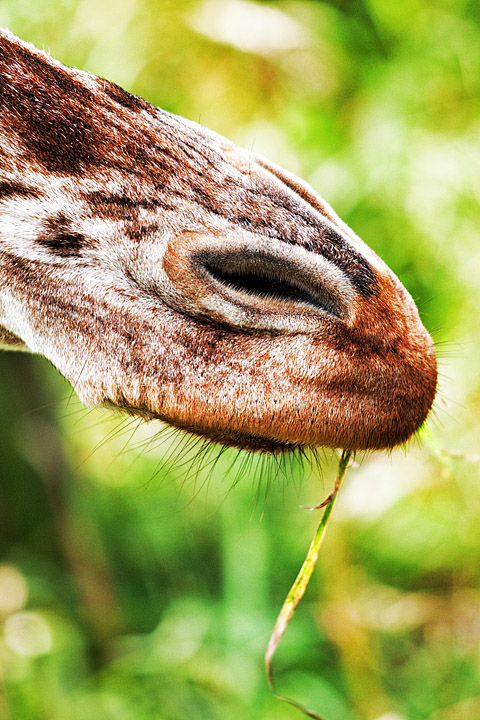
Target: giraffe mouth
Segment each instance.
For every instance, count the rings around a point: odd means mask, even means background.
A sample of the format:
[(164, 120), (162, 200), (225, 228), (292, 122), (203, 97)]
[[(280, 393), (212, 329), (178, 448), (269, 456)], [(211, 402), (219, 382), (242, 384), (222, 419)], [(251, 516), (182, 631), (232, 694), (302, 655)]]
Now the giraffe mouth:
[[(232, 431), (209, 430), (188, 424), (184, 424), (176, 422), (172, 423), (181, 430), (201, 438), (208, 443), (214, 443), (221, 447), (234, 448), (242, 451), (272, 455), (276, 455), (293, 453), (300, 448), (307, 448), (309, 445), (298, 443), (290, 443), (251, 433), (250, 432)], [(168, 424), (172, 424), (171, 419)]]

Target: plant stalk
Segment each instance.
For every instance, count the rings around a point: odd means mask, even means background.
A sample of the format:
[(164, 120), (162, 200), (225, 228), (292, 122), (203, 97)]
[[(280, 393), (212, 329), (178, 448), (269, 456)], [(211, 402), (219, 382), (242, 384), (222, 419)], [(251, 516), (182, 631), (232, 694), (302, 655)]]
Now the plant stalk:
[(339, 463), (333, 492), (325, 501), (310, 510), (325, 508), (323, 515), (317, 528), (304, 562), (288, 594), (276, 621), (274, 629), (270, 638), (265, 656), (265, 665), (269, 687), (278, 698), (292, 705), (300, 710), (306, 715), (317, 720), (323, 720), (320, 716), (293, 700), (277, 693), (274, 688), (272, 661), (273, 656), (287, 628), (306, 589), (316, 564), (321, 546), (338, 492), (346, 473), (351, 455), (351, 451), (343, 450)]

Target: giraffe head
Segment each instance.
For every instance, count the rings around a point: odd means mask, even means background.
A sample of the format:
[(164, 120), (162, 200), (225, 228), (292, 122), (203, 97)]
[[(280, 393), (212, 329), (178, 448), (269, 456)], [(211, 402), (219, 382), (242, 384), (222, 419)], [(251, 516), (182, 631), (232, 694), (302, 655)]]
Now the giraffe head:
[(409, 294), (391, 271), (306, 184), (262, 158), (245, 151), (207, 129), (156, 108), (104, 80), (64, 66), (6, 32), (0, 35), (0, 342), (11, 347), (22, 347), (46, 356), (72, 384), (82, 401), (89, 405), (111, 405), (147, 419), (155, 418), (226, 445), (273, 452), (314, 445), (354, 449), (391, 447), (406, 440), (424, 422), (435, 396), (437, 374), (434, 347)]

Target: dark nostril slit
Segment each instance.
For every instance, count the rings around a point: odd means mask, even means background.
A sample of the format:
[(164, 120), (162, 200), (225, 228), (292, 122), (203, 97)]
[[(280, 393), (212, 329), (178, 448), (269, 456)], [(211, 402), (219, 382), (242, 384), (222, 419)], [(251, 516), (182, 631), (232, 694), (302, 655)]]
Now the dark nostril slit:
[(307, 291), (301, 288), (278, 279), (262, 275), (222, 271), (216, 268), (207, 268), (216, 280), (236, 290), (245, 292), (262, 297), (275, 299), (281, 301), (294, 301), (306, 303), (311, 305), (318, 306), (318, 303), (313, 295)]
[[(213, 257), (209, 253), (209, 257), (202, 257), (202, 265), (213, 278), (230, 290), (245, 293), (254, 297), (274, 300), (281, 304), (286, 303), (300, 304), (341, 319), (344, 314), (338, 300), (329, 293), (327, 288), (319, 287), (309, 288), (306, 281), (301, 279), (297, 283), (285, 277), (285, 268), (277, 274), (274, 263), (261, 256), (244, 258), (244, 263), (239, 255), (231, 257), (227, 256)], [(299, 277), (298, 268), (292, 268), (291, 274)]]

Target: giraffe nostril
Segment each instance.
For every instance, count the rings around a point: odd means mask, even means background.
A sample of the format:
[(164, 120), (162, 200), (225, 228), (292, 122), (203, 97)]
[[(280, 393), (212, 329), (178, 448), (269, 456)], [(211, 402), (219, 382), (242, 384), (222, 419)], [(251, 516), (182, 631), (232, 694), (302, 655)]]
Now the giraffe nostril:
[(163, 258), (164, 281), (159, 291), (170, 306), (185, 314), (195, 315), (227, 325), (234, 330), (253, 330), (285, 333), (320, 332), (328, 322), (352, 322), (356, 312), (357, 294), (355, 288), (339, 267), (322, 255), (274, 238), (253, 237), (237, 231), (233, 237), (217, 237), (210, 233), (188, 233), (171, 240)]
[(303, 275), (298, 268), (278, 259), (255, 253), (223, 253), (219, 256), (215, 254), (205, 253), (203, 258), (199, 258), (207, 272), (230, 293), (238, 294), (239, 298), (247, 301), (254, 298), (275, 303), (286, 311), (293, 305), (304, 311), (313, 310), (341, 319), (346, 312), (339, 298), (329, 291), (328, 287)]

